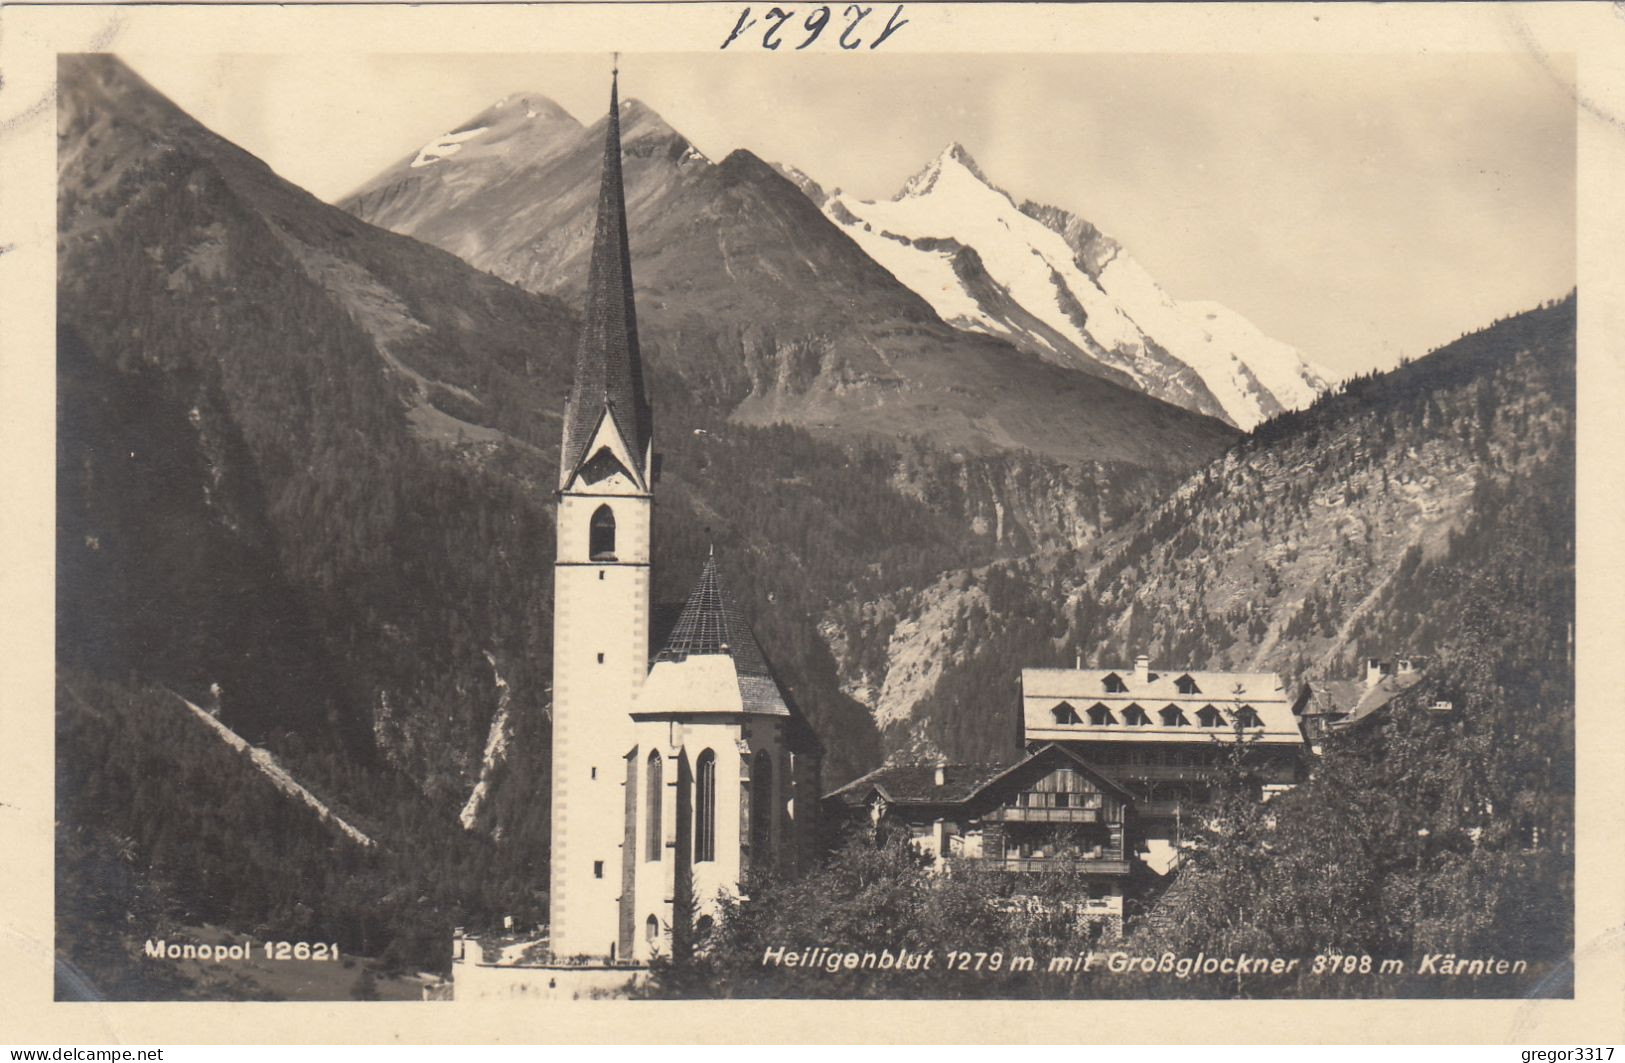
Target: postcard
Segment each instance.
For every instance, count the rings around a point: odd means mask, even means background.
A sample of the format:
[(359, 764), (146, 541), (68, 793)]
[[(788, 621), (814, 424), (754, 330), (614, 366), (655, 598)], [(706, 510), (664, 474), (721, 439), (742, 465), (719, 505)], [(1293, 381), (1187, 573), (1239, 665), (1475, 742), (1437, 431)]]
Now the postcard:
[(20, 861), (5, 911), (16, 1038), (253, 1040), (1146, 1039), (1620, 1041), (1619, 727), (1609, 674), (1619, 635), (1617, 424), (1623, 23), (1608, 5), (1028, 5), (708, 4), (10, 6), (4, 43), (6, 401), (9, 466), (5, 833)]

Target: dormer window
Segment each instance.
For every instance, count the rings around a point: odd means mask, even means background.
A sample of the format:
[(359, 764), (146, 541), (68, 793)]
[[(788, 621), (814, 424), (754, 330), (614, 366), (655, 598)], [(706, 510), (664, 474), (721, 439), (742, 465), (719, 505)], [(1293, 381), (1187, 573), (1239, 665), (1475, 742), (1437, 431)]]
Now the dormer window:
[(1111, 673), (1106, 676), (1103, 681), (1105, 691), (1108, 693), (1122, 693), (1127, 692), (1127, 685), (1118, 673)]
[(1263, 727), (1263, 722), (1251, 705), (1245, 705), (1236, 711), (1236, 720), (1243, 728)]
[(1171, 703), (1160, 710), (1159, 716), (1163, 726), (1172, 727), (1185, 727), (1190, 726), (1190, 722), (1181, 710)]
[(616, 557), (615, 548), (616, 523), (612, 508), (607, 504), (603, 504), (595, 511), (591, 519), (589, 534), (589, 558), (593, 561), (614, 561)]
[(1188, 673), (1179, 677), (1176, 681), (1176, 687), (1179, 693), (1186, 696), (1197, 695), (1201, 693), (1200, 689), (1194, 680)]
[(1081, 724), (1082, 720), (1075, 708), (1067, 702), (1062, 702), (1051, 710), (1055, 723), (1062, 725), (1074, 725)]
[(1215, 707), (1210, 704), (1198, 711), (1198, 720), (1201, 726), (1210, 728), (1223, 726), (1223, 716)]
[(1114, 725), (1116, 721), (1109, 709), (1103, 704), (1097, 703), (1088, 710), (1089, 724), (1096, 726), (1103, 726)]
[(1137, 704), (1131, 704), (1123, 712), (1124, 724), (1132, 726), (1150, 726), (1151, 720), (1142, 707)]

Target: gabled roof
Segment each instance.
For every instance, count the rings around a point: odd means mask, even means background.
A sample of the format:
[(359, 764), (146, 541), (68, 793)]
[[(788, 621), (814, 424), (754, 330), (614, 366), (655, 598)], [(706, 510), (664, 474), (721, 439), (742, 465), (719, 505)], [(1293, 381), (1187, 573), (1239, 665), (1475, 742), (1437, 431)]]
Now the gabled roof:
[(827, 799), (838, 799), (851, 806), (861, 806), (867, 802), (871, 794), (877, 792), (890, 803), (904, 805), (931, 804), (958, 804), (970, 798), (989, 781), (1002, 775), (1010, 766), (998, 764), (943, 764), (944, 783), (939, 786), (934, 782), (938, 766), (933, 764), (895, 764), (884, 766), (858, 778), (827, 795)]
[(635, 714), (742, 712), (786, 716), (793, 715), (752, 632), (719, 579), (715, 555), (708, 556), (702, 572), (662, 650), (657, 655), (633, 708)]
[(1369, 685), (1359, 680), (1314, 680), (1305, 683), (1305, 694), (1299, 697), (1299, 714), (1305, 716), (1328, 716), (1331, 727), (1338, 728), (1352, 726), (1371, 716), (1421, 680), (1422, 672), (1384, 675), (1379, 682)]
[(944, 782), (935, 782), (939, 764), (897, 764), (884, 766), (856, 779), (825, 796), (851, 806), (862, 806), (875, 792), (893, 805), (947, 805), (964, 804), (994, 788), (999, 782), (1043, 759), (1062, 759), (1087, 774), (1096, 785), (1125, 801), (1133, 799), (1128, 792), (1095, 769), (1080, 755), (1061, 744), (1052, 742), (1038, 746), (1014, 764), (945, 764), (940, 766)]
[[(1199, 671), (1150, 671), (1148, 681), (1138, 682), (1133, 669), (1023, 668), (1021, 675), (1023, 693), (1028, 696), (1110, 701), (1114, 698), (1161, 704), (1195, 701), (1199, 704), (1232, 700), (1237, 682), (1242, 685), (1241, 700), (1252, 702), (1286, 698), (1279, 677), (1274, 673)], [(1188, 695), (1178, 692), (1178, 681), (1186, 676), (1195, 682), (1200, 693)], [(1107, 677), (1116, 675), (1127, 689), (1118, 695), (1108, 692), (1105, 685)]]
[(575, 362), (571, 393), (566, 407), (561, 462), (561, 485), (585, 459), (600, 417), (606, 409), (630, 451), (636, 473), (644, 477), (647, 451), (652, 434), (652, 417), (644, 390), (636, 320), (622, 178), (617, 80), (613, 80), (594, 242), (590, 259), (586, 304)]

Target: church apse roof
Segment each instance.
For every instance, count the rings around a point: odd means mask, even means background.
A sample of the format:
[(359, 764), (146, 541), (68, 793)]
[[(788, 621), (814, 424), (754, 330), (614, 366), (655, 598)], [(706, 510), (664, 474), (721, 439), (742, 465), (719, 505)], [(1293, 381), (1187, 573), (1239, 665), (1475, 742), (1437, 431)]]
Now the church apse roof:
[(720, 581), (715, 555), (707, 557), (703, 570), (663, 648), (658, 653), (632, 711), (636, 714), (744, 712), (763, 715), (792, 716), (792, 711), (771, 672), (763, 652), (732, 597)]

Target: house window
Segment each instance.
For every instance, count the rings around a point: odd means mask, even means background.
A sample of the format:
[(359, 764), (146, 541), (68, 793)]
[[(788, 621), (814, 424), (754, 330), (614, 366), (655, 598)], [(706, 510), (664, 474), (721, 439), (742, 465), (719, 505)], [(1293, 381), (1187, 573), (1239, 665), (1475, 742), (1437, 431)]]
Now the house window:
[(1236, 716), (1238, 723), (1243, 727), (1263, 727), (1263, 722), (1251, 705), (1244, 705), (1237, 711)]
[(1186, 674), (1180, 677), (1176, 682), (1176, 688), (1180, 694), (1188, 696), (1200, 694), (1201, 692), (1198, 686), (1194, 680), (1190, 675)]
[(1164, 707), (1159, 713), (1162, 724), (1169, 727), (1181, 727), (1190, 726), (1190, 722), (1179, 708), (1171, 704)]
[(646, 765), (646, 832), (645, 861), (657, 861), (661, 860), (662, 840), (662, 820), (663, 776), (661, 759), (658, 751), (651, 751)]
[(608, 504), (603, 504), (595, 511), (590, 521), (589, 546), (589, 558), (595, 561), (615, 561), (615, 543), (616, 525), (613, 512)]
[(1211, 705), (1205, 705), (1198, 713), (1198, 719), (1201, 726), (1210, 728), (1222, 726), (1224, 721), (1219, 711)]
[(1114, 724), (1117, 722), (1105, 704), (1097, 703), (1088, 710), (1089, 724), (1097, 726)]
[(646, 940), (651, 944), (655, 942), (659, 935), (659, 922), (656, 916), (652, 914), (647, 917), (645, 928)]
[(597, 879), (603, 879), (604, 861), (594, 861), (593, 868), (594, 877)]
[(1105, 691), (1109, 693), (1122, 693), (1127, 691), (1127, 686), (1121, 677), (1116, 673), (1111, 673), (1104, 678), (1103, 682)]
[(1055, 723), (1065, 725), (1080, 724), (1082, 721), (1076, 709), (1067, 702), (1063, 702), (1051, 710)]
[(695, 830), (695, 862), (707, 862), (715, 860), (716, 761), (715, 752), (708, 749), (701, 753), (697, 761), (696, 781)]
[(1137, 704), (1132, 704), (1124, 710), (1124, 723), (1133, 726), (1146, 726), (1150, 724), (1151, 720), (1142, 707)]

